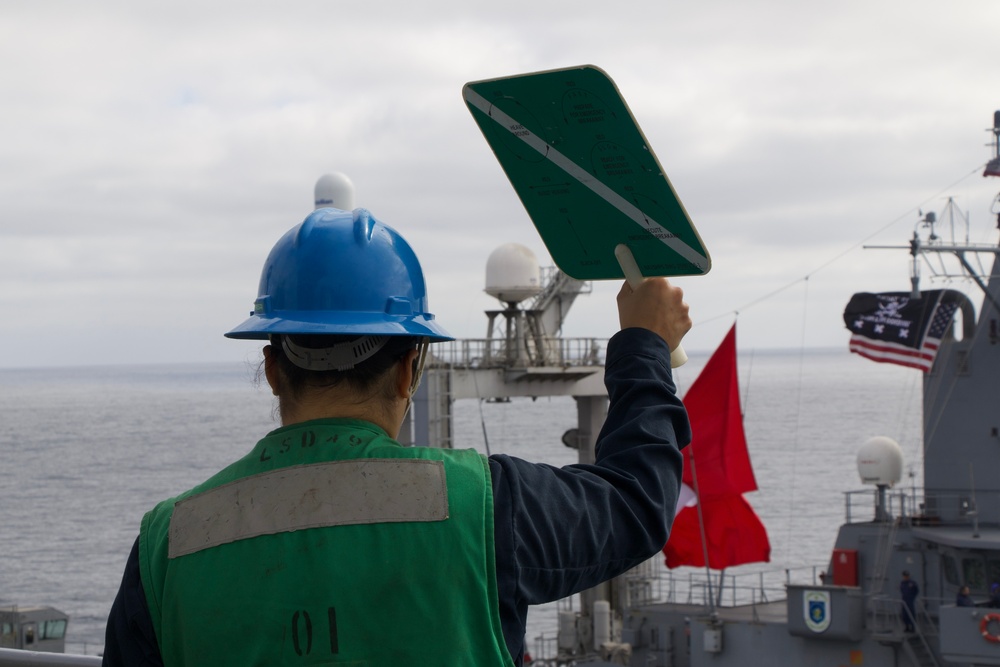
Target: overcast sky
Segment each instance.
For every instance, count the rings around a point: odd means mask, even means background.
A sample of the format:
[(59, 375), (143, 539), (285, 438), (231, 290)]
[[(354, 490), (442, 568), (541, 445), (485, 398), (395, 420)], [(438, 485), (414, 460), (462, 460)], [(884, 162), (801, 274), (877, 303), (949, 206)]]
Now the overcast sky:
[[(699, 230), (714, 262), (710, 275), (680, 279), (698, 325), (684, 342), (689, 351), (713, 349), (738, 312), (741, 348), (847, 346), (841, 313), (852, 292), (908, 289), (907, 253), (860, 249), (861, 243), (906, 243), (918, 219), (918, 209), (941, 211), (948, 195), (971, 214), (973, 241), (997, 240), (990, 203), (1000, 184), (979, 176), (991, 153), (989, 127), (1000, 100), (996, 50), (1000, 5), (996, 0), (803, 2), (799, 0), (730, 0), (621, 2), (294, 2), (69, 2), (4, 0), (0, 10), (0, 367), (237, 360), (254, 356), (255, 344), (222, 338), (251, 309), (263, 260), (277, 238), (311, 211), (313, 183), (325, 172), (342, 171), (355, 182), (357, 202), (400, 231), (416, 249), (428, 278), (431, 309), (456, 337), (483, 337), (492, 300), (483, 293), (485, 259), (507, 241), (526, 244), (546, 266), (548, 254), (461, 98), (467, 81), (590, 63), (613, 76)], [(616, 330), (615, 284), (598, 284), (570, 313), (566, 335), (608, 337)]]

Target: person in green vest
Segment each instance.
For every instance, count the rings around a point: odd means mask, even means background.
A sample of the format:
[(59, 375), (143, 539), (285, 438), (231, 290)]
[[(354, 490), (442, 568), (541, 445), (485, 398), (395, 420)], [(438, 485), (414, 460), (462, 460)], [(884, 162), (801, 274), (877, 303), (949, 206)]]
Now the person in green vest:
[(610, 399), (607, 421), (598, 439), (596, 462), (556, 468), (502, 455), (486, 457), (475, 451), (403, 446), (396, 440), (420, 378), (429, 344), (452, 339), (429, 311), (422, 269), (407, 241), (367, 211), (320, 208), (280, 239), (266, 260), (252, 314), (226, 336), (265, 340), (263, 372), (278, 401), (281, 426), (261, 439), (248, 454), (193, 489), (160, 503), (145, 515), (107, 624), (104, 665), (521, 665), (527, 606), (562, 598), (615, 576), (657, 554), (666, 541), (679, 487), (682, 447), (691, 440), (687, 418), (671, 378), (669, 354), (692, 324), (681, 291), (662, 279), (647, 280), (634, 290), (625, 284), (618, 296), (620, 331), (608, 344), (605, 379)]

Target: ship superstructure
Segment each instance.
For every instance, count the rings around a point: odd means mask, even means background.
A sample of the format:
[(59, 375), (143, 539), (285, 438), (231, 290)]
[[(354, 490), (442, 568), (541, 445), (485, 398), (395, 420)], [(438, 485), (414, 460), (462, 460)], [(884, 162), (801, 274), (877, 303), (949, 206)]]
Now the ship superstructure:
[[(565, 613), (557, 653), (544, 655), (545, 664), (641, 665), (671, 667), (781, 665), (885, 665), (889, 666), (1000, 665), (1000, 272), (997, 244), (976, 244), (954, 236), (956, 207), (950, 199), (944, 215), (953, 223), (948, 241), (936, 234), (937, 216), (926, 214), (908, 246), (914, 265), (911, 293), (902, 300), (930, 299), (920, 286), (919, 266), (954, 267), (948, 278), (962, 277), (978, 285), (983, 298), (978, 316), (971, 299), (952, 289), (939, 298), (953, 304), (939, 325), (940, 344), (923, 381), (923, 490), (895, 487), (901, 466), (897, 446), (885, 437), (871, 441), (859, 454), (859, 473), (874, 489), (847, 493), (846, 514), (827, 563), (803, 573), (761, 573), (714, 584), (712, 575), (681, 582), (639, 571), (626, 576), (607, 600), (610, 641), (593, 643), (595, 612)], [(987, 165), (983, 176), (1000, 176), (1000, 115), (997, 111), (993, 130), (995, 156)], [(903, 599), (901, 582), (910, 577), (921, 584), (910, 620)], [(966, 586), (969, 595), (959, 604), (958, 596)]]

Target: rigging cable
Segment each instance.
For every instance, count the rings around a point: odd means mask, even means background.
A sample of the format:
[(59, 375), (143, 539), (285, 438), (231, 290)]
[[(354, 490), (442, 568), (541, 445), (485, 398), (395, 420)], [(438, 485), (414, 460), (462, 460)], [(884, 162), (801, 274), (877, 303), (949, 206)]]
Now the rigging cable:
[(789, 493), (790, 501), (787, 505), (790, 519), (786, 522), (787, 532), (784, 547), (785, 554), (783, 560), (787, 563), (789, 556), (789, 551), (792, 540), (792, 509), (795, 505), (795, 500), (798, 458), (799, 452), (799, 436), (802, 417), (803, 375), (806, 332), (809, 278), (808, 274), (803, 280), (804, 282), (801, 331), (798, 364), (798, 372), (796, 388), (796, 416), (792, 438), (794, 445), (794, 450), (792, 458), (792, 471), (790, 476)]
[(488, 434), (482, 405), (484, 400), (479, 391), (476, 368), (472, 372), (476, 393), (479, 412), (486, 453), (487, 457), (491, 456)]
[[(745, 390), (741, 408), (741, 418), (745, 420), (745, 417), (748, 410), (751, 381), (755, 351), (753, 348), (750, 353), (750, 357), (745, 384)], [(734, 327), (735, 325), (739, 314), (737, 310), (734, 319)]]
[(855, 250), (871, 239), (880, 234), (921, 209), (928, 203), (938, 198), (949, 190), (954, 188), (971, 176), (979, 173), (986, 164), (980, 165), (957, 180), (926, 199), (915, 207), (912, 207), (886, 224), (859, 241), (854, 243), (808, 273), (762, 296), (752, 300), (732, 311), (727, 311), (713, 317), (699, 320), (694, 326), (710, 323), (739, 311), (745, 310), (768, 300), (825, 269)]

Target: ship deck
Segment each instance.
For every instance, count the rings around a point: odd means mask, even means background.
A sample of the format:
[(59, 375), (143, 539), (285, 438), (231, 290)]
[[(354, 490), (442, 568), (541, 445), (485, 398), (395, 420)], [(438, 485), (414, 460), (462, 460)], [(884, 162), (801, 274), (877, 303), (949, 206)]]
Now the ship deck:
[[(721, 621), (736, 623), (787, 623), (787, 601), (783, 599), (778, 601), (734, 606), (717, 606), (714, 610)], [(676, 603), (658, 603), (637, 608), (640, 612), (652, 615), (663, 614), (671, 616), (708, 617), (712, 611), (709, 606)]]

